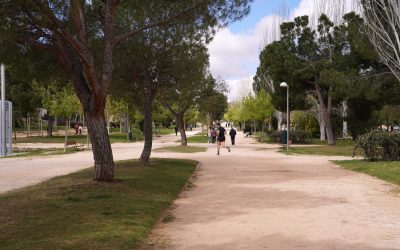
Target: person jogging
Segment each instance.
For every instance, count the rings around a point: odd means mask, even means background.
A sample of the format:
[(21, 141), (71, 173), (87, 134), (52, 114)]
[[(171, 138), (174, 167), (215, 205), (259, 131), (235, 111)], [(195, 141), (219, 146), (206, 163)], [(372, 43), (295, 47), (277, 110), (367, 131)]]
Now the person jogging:
[(227, 147), (225, 145), (225, 136), (226, 130), (219, 124), (221, 123), (217, 123), (218, 128), (217, 131), (217, 155), (220, 155), (220, 147), (225, 147), (227, 148), (228, 152), (230, 152), (230, 147)]

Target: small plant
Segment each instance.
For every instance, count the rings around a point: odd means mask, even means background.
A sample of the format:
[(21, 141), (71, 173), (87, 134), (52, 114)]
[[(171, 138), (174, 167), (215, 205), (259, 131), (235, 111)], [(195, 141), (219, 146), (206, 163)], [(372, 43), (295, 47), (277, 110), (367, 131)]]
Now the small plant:
[[(306, 131), (302, 130), (294, 130), (289, 132), (289, 138), (293, 144), (300, 144), (307, 143), (311, 138), (312, 137), (311, 132)], [(286, 131), (280, 131), (276, 130), (278, 131), (271, 131), (269, 135), (272, 141), (277, 143), (279, 142), (282, 135), (282, 133), (286, 133)]]
[(365, 159), (372, 161), (380, 160), (389, 161), (400, 160), (400, 133), (397, 132), (379, 131), (374, 130), (362, 135), (357, 138), (353, 153), (353, 156), (356, 150), (360, 149), (363, 151)]

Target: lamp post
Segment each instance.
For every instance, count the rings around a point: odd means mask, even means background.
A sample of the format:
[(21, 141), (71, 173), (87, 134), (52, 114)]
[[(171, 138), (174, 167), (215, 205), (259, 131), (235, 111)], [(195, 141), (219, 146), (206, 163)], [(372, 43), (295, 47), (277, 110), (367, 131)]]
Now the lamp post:
[(280, 87), (288, 88), (287, 89), (287, 137), (286, 148), (288, 152), (289, 149), (289, 134), (290, 128), (289, 113), (290, 115), (289, 110), (289, 86), (286, 82), (282, 82), (280, 85)]

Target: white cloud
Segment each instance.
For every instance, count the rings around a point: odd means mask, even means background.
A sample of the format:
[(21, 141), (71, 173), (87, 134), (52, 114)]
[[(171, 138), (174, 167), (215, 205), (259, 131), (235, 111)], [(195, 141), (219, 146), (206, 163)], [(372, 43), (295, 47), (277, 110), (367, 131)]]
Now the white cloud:
[(228, 98), (229, 101), (241, 100), (244, 97), (254, 93), (252, 89), (253, 77), (253, 75), (249, 75), (251, 76), (244, 77), (240, 79), (231, 80), (227, 80), (227, 82), (230, 87)]
[(266, 16), (259, 21), (252, 29), (246, 32), (237, 34), (234, 33), (227, 28), (220, 30), (216, 35), (214, 39), (209, 45), (210, 61), (210, 65), (211, 71), (214, 76), (221, 76), (226, 79), (231, 90), (229, 97), (230, 100), (234, 99), (236, 95), (236, 85), (243, 80), (251, 84), (247, 84), (251, 90), (251, 86), (252, 78), (255, 73), (256, 69), (259, 64), (259, 54), (265, 42), (271, 39), (271, 38), (266, 31), (267, 29), (271, 32), (279, 32), (279, 29), (274, 28), (278, 23), (277, 19), (280, 17), (274, 16)]

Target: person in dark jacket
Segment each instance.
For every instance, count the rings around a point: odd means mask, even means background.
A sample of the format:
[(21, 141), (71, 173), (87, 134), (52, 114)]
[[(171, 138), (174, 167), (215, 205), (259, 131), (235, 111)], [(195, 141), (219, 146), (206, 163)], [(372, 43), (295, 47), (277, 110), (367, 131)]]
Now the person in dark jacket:
[(221, 125), (220, 123), (217, 123), (218, 128), (217, 131), (217, 155), (220, 155), (220, 148), (223, 147), (227, 148), (228, 152), (231, 152), (230, 147), (225, 146), (225, 135), (226, 131), (225, 130)]
[(178, 133), (178, 129), (179, 130), (177, 125), (176, 127), (175, 125), (175, 132), (177, 137)]
[(236, 130), (232, 127), (229, 133), (229, 134), (231, 138), (231, 145), (235, 145), (235, 142)]

